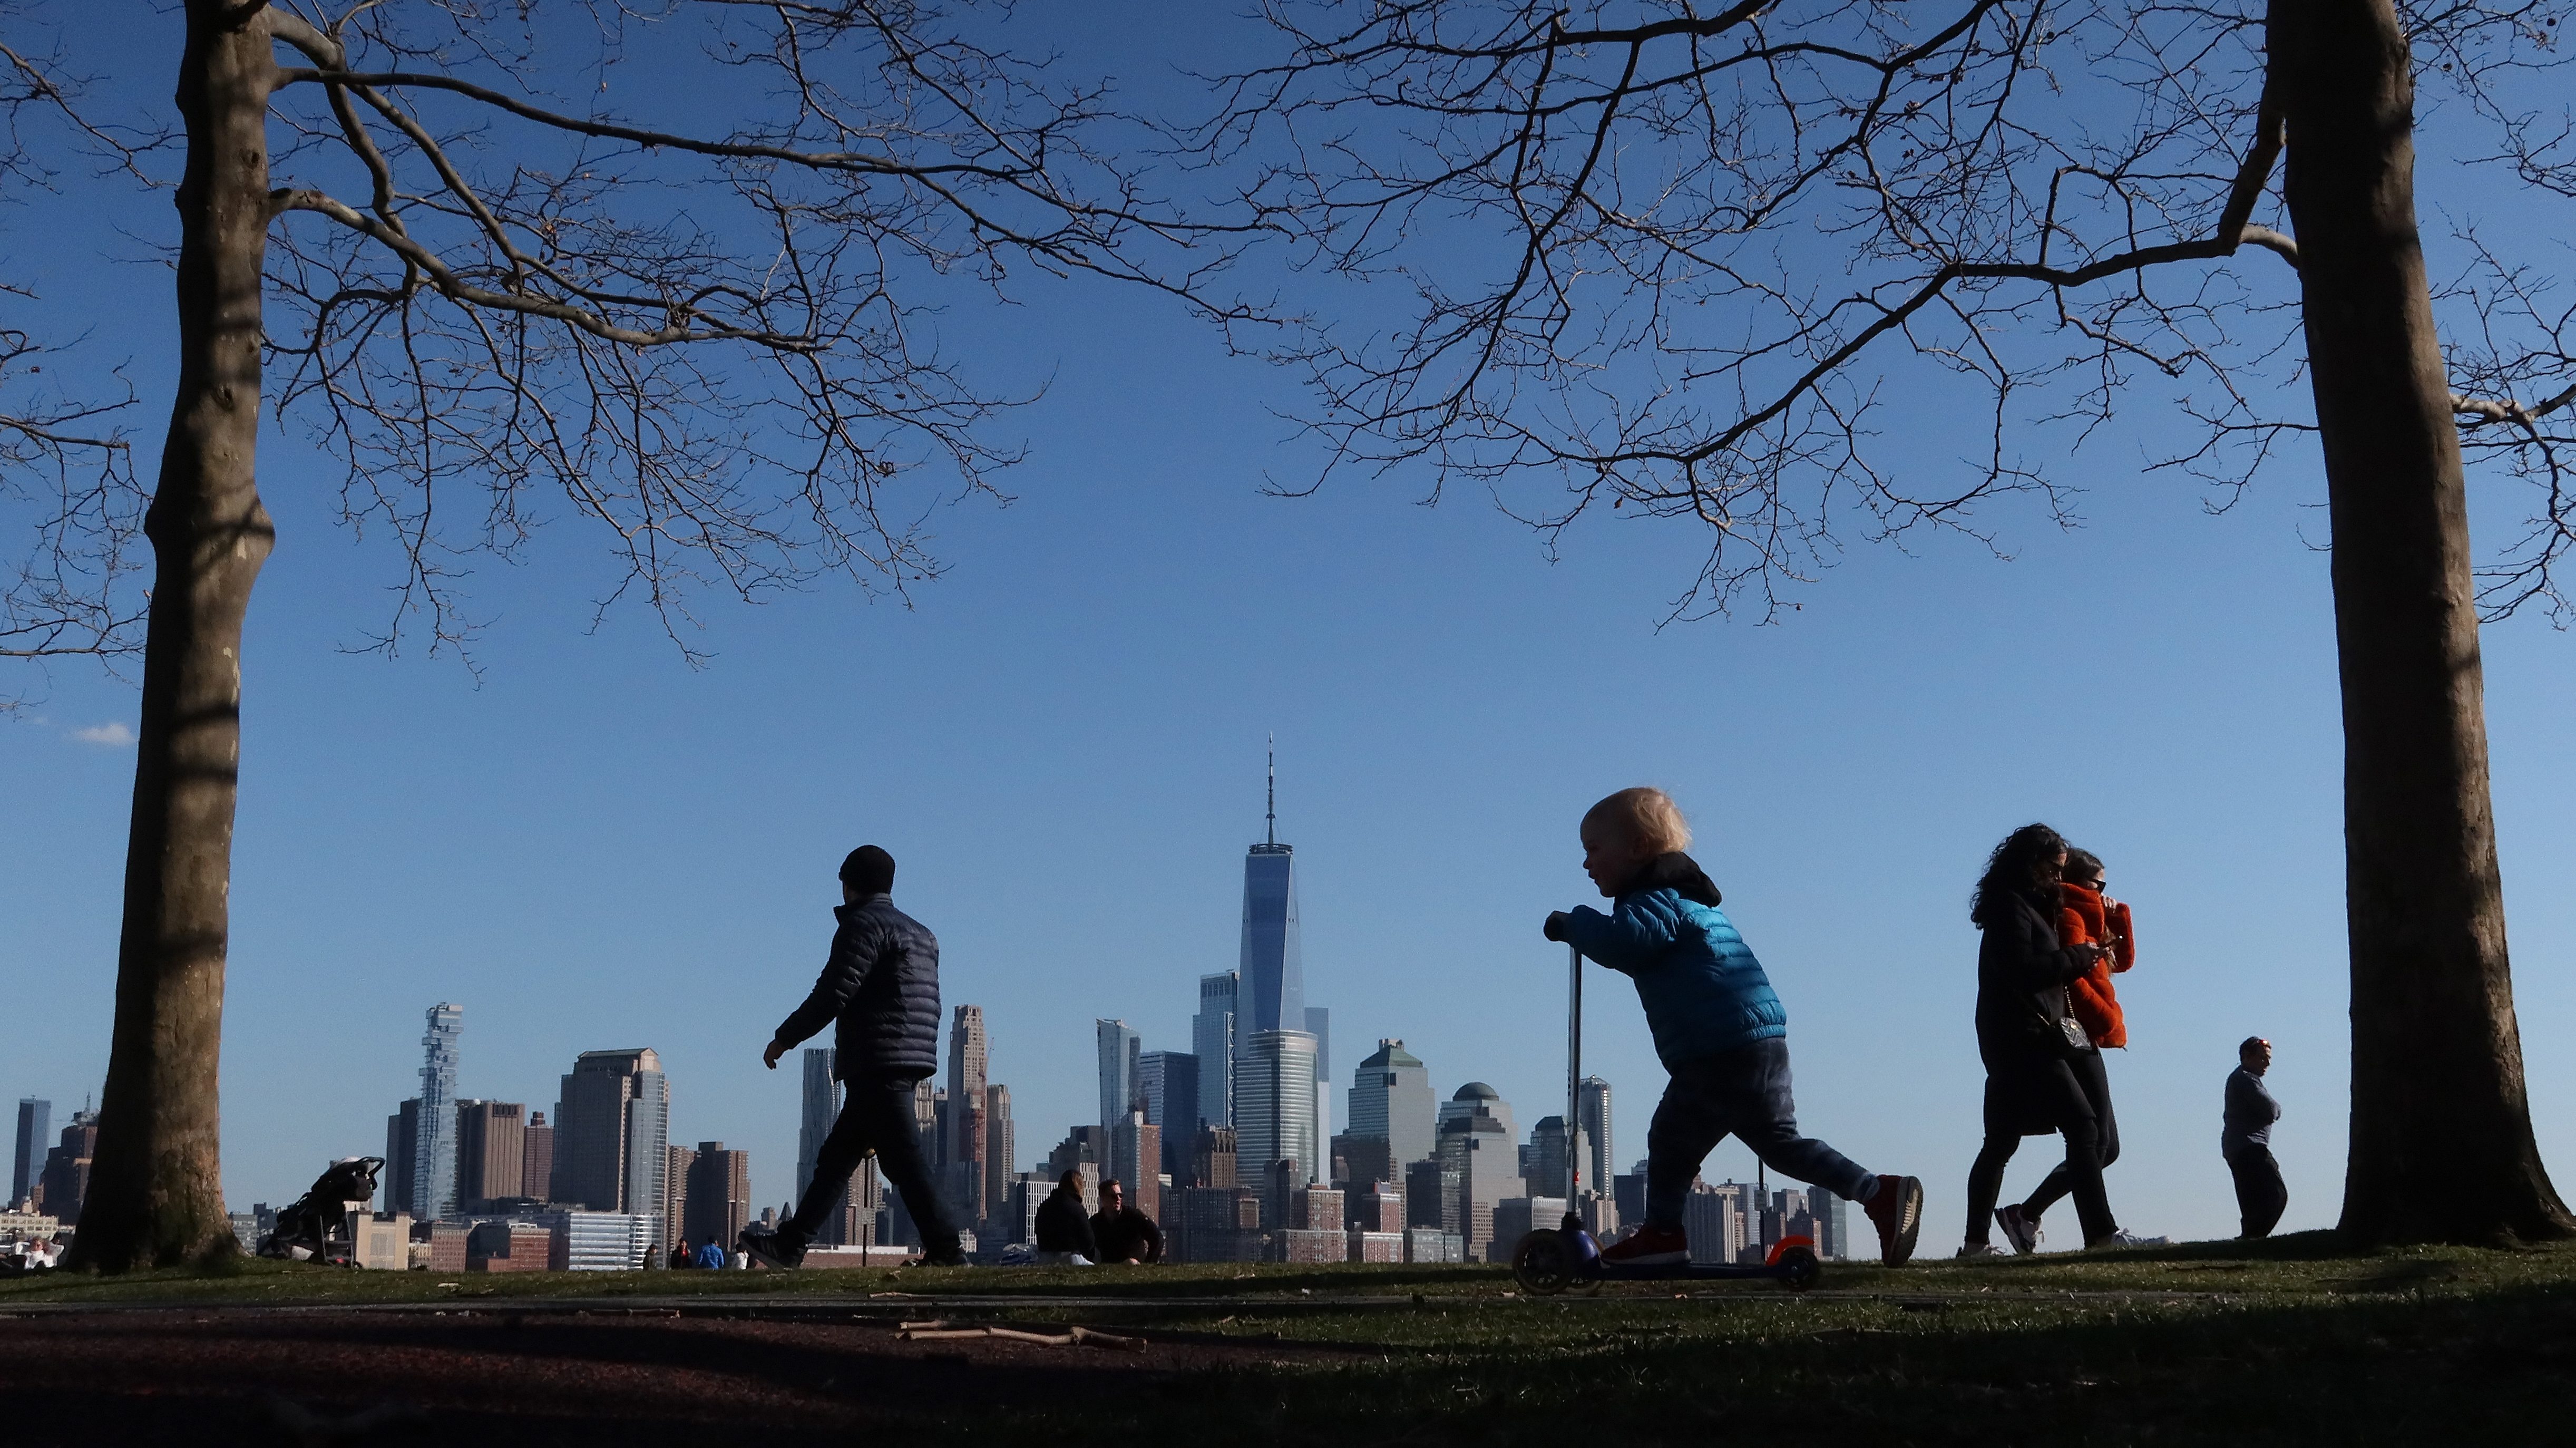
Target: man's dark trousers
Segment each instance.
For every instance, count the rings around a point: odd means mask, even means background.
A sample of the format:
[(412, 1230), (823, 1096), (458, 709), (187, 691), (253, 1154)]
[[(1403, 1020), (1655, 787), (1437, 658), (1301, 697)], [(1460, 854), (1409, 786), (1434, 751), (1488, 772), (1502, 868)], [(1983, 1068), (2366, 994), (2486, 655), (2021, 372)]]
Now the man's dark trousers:
[(2236, 1146), (2226, 1154), (2240, 1207), (2243, 1239), (2267, 1238), (2283, 1214), (2287, 1200), (2286, 1184), (2276, 1160), (2266, 1145), (2248, 1144)]
[(898, 1193), (921, 1234), (925, 1251), (933, 1257), (955, 1254), (960, 1248), (960, 1236), (933, 1186), (921, 1148), (914, 1112), (916, 1082), (902, 1077), (847, 1082), (844, 1105), (817, 1155), (814, 1175), (788, 1227), (804, 1241), (813, 1240), (847, 1188), (851, 1176), (873, 1148), (883, 1177)]

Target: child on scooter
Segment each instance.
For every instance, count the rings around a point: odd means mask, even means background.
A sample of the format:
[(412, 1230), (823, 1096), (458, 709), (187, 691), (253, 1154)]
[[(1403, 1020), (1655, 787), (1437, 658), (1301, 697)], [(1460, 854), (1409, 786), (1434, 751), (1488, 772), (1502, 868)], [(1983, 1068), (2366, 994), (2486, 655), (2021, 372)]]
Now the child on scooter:
[(1859, 1202), (1878, 1230), (1885, 1264), (1902, 1265), (1914, 1251), (1924, 1195), (1919, 1179), (1869, 1173), (1822, 1142), (1800, 1136), (1794, 1117), (1784, 1011), (1760, 964), (1719, 906), (1721, 894), (1687, 853), (1690, 831), (1676, 804), (1659, 789), (1631, 787), (1605, 798), (1588, 811), (1579, 826), (1586, 873), (1615, 906), (1608, 916), (1587, 907), (1549, 915), (1543, 933), (1635, 981), (1660, 1060), (1672, 1077), (1649, 1127), (1646, 1222), (1602, 1254), (1612, 1264), (1645, 1266), (1687, 1261), (1683, 1206), (1708, 1151), (1731, 1132), (1772, 1169)]

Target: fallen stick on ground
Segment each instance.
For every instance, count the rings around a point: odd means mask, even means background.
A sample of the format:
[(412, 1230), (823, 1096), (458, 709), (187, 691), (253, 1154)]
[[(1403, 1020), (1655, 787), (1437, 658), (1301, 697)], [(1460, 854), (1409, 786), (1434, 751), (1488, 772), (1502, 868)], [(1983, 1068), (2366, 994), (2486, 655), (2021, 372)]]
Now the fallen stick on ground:
[(1051, 1346), (1090, 1345), (1114, 1350), (1143, 1352), (1147, 1344), (1141, 1339), (1096, 1331), (1076, 1326), (1059, 1333), (1040, 1332), (994, 1326), (950, 1328), (940, 1322), (899, 1323), (898, 1341), (945, 1341), (984, 1338)]

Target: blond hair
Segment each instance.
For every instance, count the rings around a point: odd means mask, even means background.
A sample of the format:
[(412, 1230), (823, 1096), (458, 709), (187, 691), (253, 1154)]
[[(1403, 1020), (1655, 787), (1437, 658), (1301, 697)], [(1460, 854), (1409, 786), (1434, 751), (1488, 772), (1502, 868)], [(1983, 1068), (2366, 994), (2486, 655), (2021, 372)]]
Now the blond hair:
[(1647, 856), (1687, 849), (1693, 836), (1677, 804), (1664, 791), (1650, 787), (1634, 787), (1616, 792), (1593, 805), (1582, 818), (1581, 830), (1586, 836), (1598, 831), (1609, 832)]

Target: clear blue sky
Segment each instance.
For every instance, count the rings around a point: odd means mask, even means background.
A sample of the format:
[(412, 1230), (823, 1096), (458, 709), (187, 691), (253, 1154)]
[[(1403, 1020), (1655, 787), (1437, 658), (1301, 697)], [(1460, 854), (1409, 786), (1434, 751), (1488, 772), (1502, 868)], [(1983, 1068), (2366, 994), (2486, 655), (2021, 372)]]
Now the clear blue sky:
[[(1953, 542), (1854, 551), (1781, 622), (1655, 626), (1700, 542), (1675, 525), (1587, 522), (1551, 564), (1530, 535), (1465, 493), (1426, 510), (1409, 484), (1342, 483), (1302, 501), (1261, 496), (1262, 478), (1312, 466), (1268, 409), (1296, 404), (1285, 373), (1224, 356), (1204, 330), (1135, 294), (1075, 284), (949, 319), (957, 350), (997, 380), (1054, 378), (1046, 398), (1005, 424), (1033, 448), (1008, 509), (973, 504), (940, 514), (938, 548), (956, 567), (905, 610), (826, 589), (762, 608), (709, 605), (710, 668), (692, 673), (637, 610), (586, 633), (598, 540), (565, 523), (522, 569), (489, 566), (472, 583), (491, 628), (480, 685), (450, 661), (348, 654), (384, 609), (385, 559), (332, 525), (333, 470), (288, 427), (269, 429), (262, 485), (281, 532), (251, 616), (224, 1088), (226, 1198), (286, 1201), (331, 1157), (381, 1150), (384, 1116), (416, 1088), (422, 1010), (441, 999), (465, 1006), (461, 1091), (548, 1107), (576, 1052), (649, 1044), (672, 1073), (672, 1140), (749, 1148), (759, 1201), (791, 1189), (798, 1080), (761, 1069), (758, 1051), (821, 964), (841, 853), (874, 840), (902, 861), (896, 898), (941, 935), (946, 1000), (982, 1005), (1026, 1166), (1093, 1110), (1092, 1018), (1124, 1016), (1152, 1048), (1186, 1049), (1197, 975), (1234, 964), (1243, 847), (1260, 835), (1262, 737), (1279, 737), (1281, 835), (1299, 849), (1309, 1001), (1333, 1009), (1338, 1090), (1378, 1036), (1404, 1037), (1444, 1095), (1469, 1078), (1495, 1083), (1527, 1124), (1560, 1106), (1563, 954), (1537, 936), (1544, 913), (1588, 899), (1572, 825), (1592, 798), (1639, 781), (1671, 789), (1699, 828), (1698, 853), (1788, 1004), (1803, 1123), (1870, 1167), (1921, 1174), (1933, 1194), (1927, 1250), (1952, 1246), (1979, 1119), (1968, 884), (2003, 831), (2042, 818), (2099, 853), (2138, 915), (2142, 962), (2123, 982), (2133, 1046), (2111, 1064), (2126, 1149), (2110, 1180), (2124, 1226), (2197, 1237), (2233, 1232), (2234, 1208), (2216, 1146), (2220, 1083), (2244, 1034), (2275, 1040), (2290, 1229), (2330, 1224), (2339, 1204), (2347, 1074), (2337, 715), (2316, 460), (2295, 449), (2237, 511), (2211, 518), (2192, 488), (2139, 470), (2152, 413), (2125, 418), (2070, 470), (2089, 490), (2077, 532), (2010, 505), (1989, 513), (2013, 561)], [(61, 1123), (105, 1069), (131, 749), (79, 734), (133, 720), (131, 690), (67, 666), (0, 736), (0, 1094), (49, 1096)], [(2576, 770), (2563, 746), (2576, 695), (2570, 641), (2533, 619), (2488, 631), (2489, 719), (2523, 1037), (2543, 1151), (2575, 1173)], [(129, 241), (19, 213), (7, 238), (62, 309), (94, 318), (93, 351), (135, 357), (153, 439), (166, 393), (167, 285)], [(1661, 1078), (1632, 995), (1597, 975), (1588, 1060), (1615, 1084), (1618, 1156), (1633, 1161)], [(1929, 434), (1893, 444), (1910, 466), (1946, 466), (1959, 440)], [(2024, 1190), (2054, 1153), (2032, 1140), (2007, 1187)], [(1707, 1174), (1749, 1174), (1750, 1157), (1728, 1144)]]

